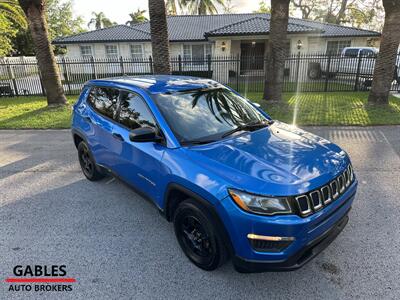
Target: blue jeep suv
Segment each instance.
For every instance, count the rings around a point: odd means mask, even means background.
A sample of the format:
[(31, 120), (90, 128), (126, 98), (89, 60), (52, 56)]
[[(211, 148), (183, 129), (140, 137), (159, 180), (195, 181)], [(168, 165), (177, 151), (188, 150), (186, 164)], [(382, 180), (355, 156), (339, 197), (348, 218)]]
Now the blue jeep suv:
[(98, 180), (110, 173), (126, 182), (141, 194), (151, 200), (167, 220), (173, 222), (177, 241), (187, 257), (197, 266), (206, 270), (214, 270), (231, 257), (236, 270), (242, 272), (253, 272), (271, 270), (291, 270), (299, 268), (319, 253), (335, 238), (348, 222), (348, 214), (356, 193), (357, 182), (348, 155), (336, 145), (324, 139), (273, 119), (256, 105), (231, 89), (212, 80), (190, 77), (157, 75), (155, 76), (127, 77), (88, 81), (74, 107), (72, 123), (73, 140), (77, 148), (82, 171), (89, 180)]

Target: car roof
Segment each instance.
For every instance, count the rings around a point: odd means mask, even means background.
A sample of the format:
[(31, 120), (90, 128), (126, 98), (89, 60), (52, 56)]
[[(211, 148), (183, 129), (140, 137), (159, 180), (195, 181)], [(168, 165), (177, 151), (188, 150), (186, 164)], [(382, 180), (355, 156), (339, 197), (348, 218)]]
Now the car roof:
[(352, 49), (363, 50), (363, 49), (367, 50), (378, 51), (378, 48), (372, 47), (366, 47), (362, 46), (358, 47), (354, 46), (352, 47), (347, 47), (343, 48), (343, 52), (345, 50)]
[(137, 87), (146, 91), (152, 94), (165, 93), (177, 92), (191, 90), (210, 88), (222, 87), (224, 86), (210, 79), (201, 78), (197, 77), (185, 76), (163, 75), (144, 75), (142, 76), (125, 76), (110, 78), (91, 80), (86, 83), (89, 85), (104, 85), (111, 86), (114, 84), (128, 88), (131, 87)]

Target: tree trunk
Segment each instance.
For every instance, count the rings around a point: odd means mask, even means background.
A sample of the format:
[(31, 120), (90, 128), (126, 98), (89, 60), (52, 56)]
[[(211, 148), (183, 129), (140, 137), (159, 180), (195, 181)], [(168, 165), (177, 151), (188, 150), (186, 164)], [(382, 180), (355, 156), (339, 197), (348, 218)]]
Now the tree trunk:
[(345, 18), (348, 1), (349, 0), (342, 0), (341, 3), (340, 9), (338, 13), (336, 18), (336, 22), (335, 23), (340, 25), (344, 20)]
[(26, 15), (35, 49), (39, 69), (46, 94), (47, 100), (49, 106), (56, 105), (66, 105), (67, 102), (61, 82), (59, 72), (51, 45), (49, 40), (48, 29), (45, 12), (45, 0), (19, 0), (20, 5)]
[(371, 91), (369, 95), (368, 102), (376, 104), (389, 104), (389, 95), (395, 69), (398, 48), (400, 41), (400, 0), (383, 0), (383, 4), (385, 11), (385, 20), (381, 38), (380, 49), (375, 66)]
[(267, 100), (280, 101), (282, 100), (282, 94), (284, 74), (284, 68), (285, 62), (288, 52), (287, 29), (288, 25), (289, 5), (290, 0), (271, 0), (271, 7), (270, 32), (269, 34), (270, 38), (267, 45), (266, 74), (263, 98)]
[(150, 20), (151, 38), (153, 59), (154, 69), (154, 73), (159, 74), (171, 74), (170, 62), (168, 32), (166, 16), (166, 9), (164, 0), (149, 0), (149, 10)]

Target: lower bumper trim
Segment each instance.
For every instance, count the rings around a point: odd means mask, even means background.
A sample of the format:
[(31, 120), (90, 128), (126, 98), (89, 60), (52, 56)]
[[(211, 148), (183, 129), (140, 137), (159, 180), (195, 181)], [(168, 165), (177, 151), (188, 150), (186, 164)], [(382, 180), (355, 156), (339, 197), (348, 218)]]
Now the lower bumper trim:
[(327, 231), (298, 252), (285, 261), (279, 262), (274, 262), (249, 260), (236, 256), (233, 259), (233, 263), (235, 268), (238, 272), (247, 273), (273, 271), (290, 271), (299, 269), (325, 249), (339, 234), (347, 224), (349, 219), (348, 212), (338, 222)]

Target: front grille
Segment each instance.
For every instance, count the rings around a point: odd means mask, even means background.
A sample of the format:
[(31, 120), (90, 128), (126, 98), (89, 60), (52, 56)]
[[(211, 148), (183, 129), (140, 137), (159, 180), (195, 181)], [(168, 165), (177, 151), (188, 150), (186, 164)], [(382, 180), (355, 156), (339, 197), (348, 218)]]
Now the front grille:
[(295, 197), (295, 201), (300, 214), (302, 217), (308, 216), (321, 209), (329, 204), (333, 201), (337, 199), (340, 195), (344, 193), (354, 180), (354, 174), (351, 164), (346, 169), (346, 170), (330, 182), (323, 186), (306, 194), (300, 195)]

